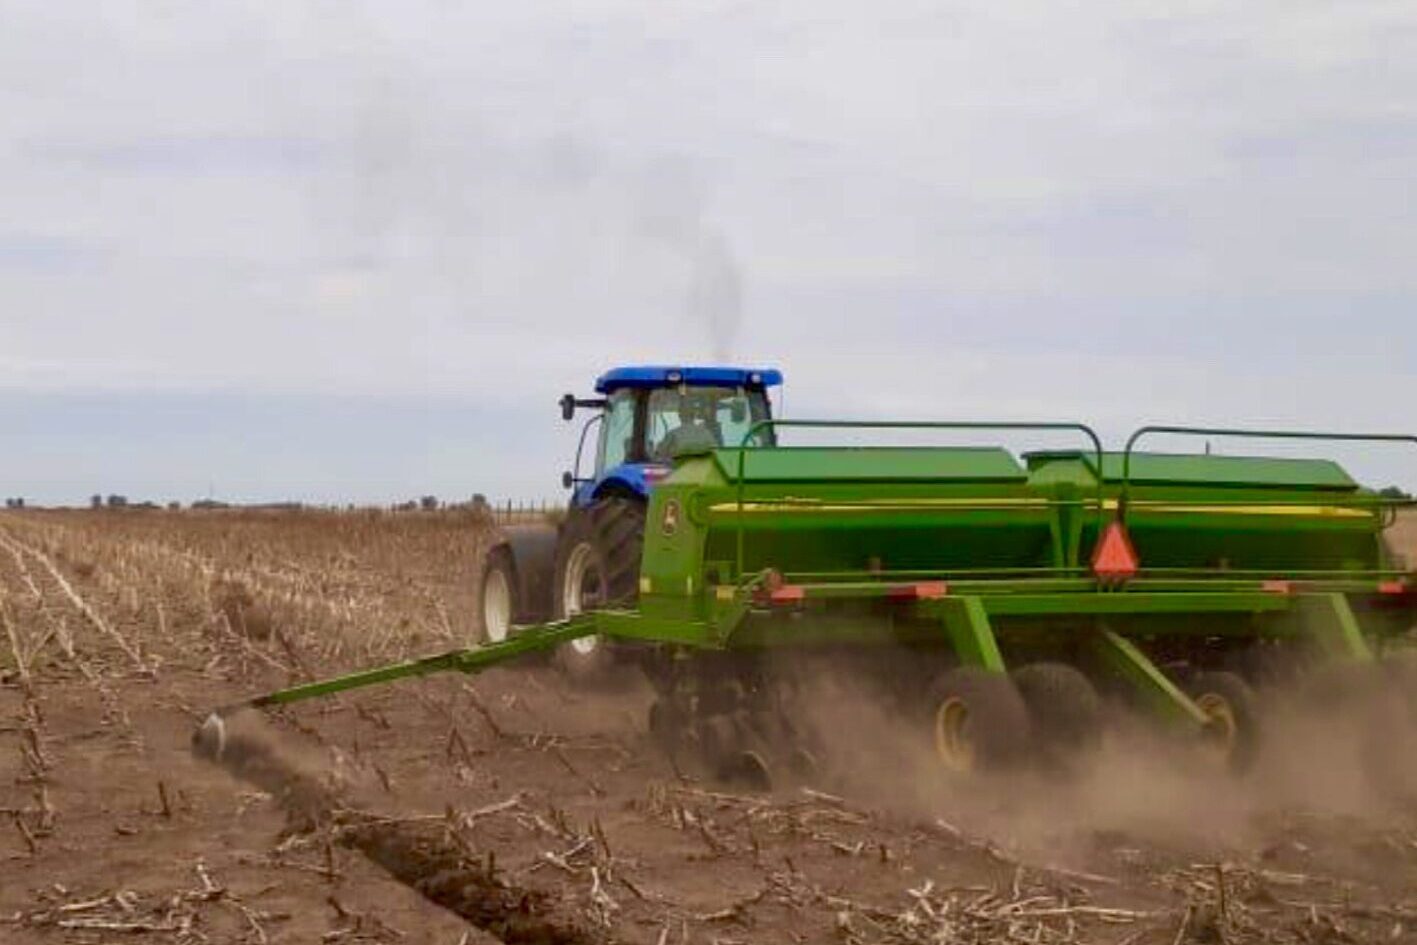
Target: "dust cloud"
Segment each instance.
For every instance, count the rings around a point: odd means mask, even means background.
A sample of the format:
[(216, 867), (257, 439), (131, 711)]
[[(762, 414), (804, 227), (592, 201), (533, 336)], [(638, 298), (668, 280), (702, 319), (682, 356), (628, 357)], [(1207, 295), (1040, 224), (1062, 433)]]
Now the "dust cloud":
[(1058, 864), (1085, 863), (1100, 845), (1132, 844), (1203, 856), (1265, 843), (1279, 823), (1317, 815), (1378, 825), (1417, 811), (1417, 760), (1406, 748), (1417, 735), (1415, 705), (1384, 680), (1336, 695), (1329, 686), (1301, 682), (1260, 693), (1261, 746), (1253, 765), (1239, 773), (1228, 770), (1196, 740), (1160, 730), (1155, 723), (1119, 701), (1106, 702), (1104, 736), (1097, 747), (1063, 765), (1043, 763), (1036, 753), (1014, 769), (961, 777), (943, 771), (933, 757), (925, 720), (899, 710), (866, 683), (837, 672), (816, 675), (801, 692), (801, 709), (811, 719), (826, 784), (856, 800), (984, 840), (1016, 855)]

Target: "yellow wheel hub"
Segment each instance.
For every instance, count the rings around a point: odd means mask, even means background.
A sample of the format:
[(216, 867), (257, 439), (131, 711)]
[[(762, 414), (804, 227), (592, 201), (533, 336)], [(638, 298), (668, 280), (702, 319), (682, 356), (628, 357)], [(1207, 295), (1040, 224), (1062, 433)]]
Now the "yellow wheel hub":
[(1238, 739), (1239, 725), (1233, 708), (1228, 700), (1216, 693), (1204, 693), (1195, 698), (1195, 702), (1207, 718), (1205, 732), (1207, 749), (1220, 760), (1228, 760), (1235, 749)]
[(968, 773), (974, 771), (976, 760), (975, 747), (966, 729), (970, 715), (969, 708), (963, 700), (957, 697), (949, 697), (941, 702), (936, 711), (934, 723), (934, 741), (937, 757), (946, 768), (957, 773)]

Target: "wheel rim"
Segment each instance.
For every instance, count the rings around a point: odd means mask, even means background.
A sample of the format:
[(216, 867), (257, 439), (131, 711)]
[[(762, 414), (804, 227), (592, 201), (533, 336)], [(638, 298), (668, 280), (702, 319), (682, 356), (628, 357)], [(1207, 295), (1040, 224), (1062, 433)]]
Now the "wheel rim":
[(1206, 748), (1219, 760), (1228, 760), (1234, 752), (1238, 740), (1239, 726), (1234, 709), (1227, 699), (1216, 693), (1204, 693), (1195, 698), (1195, 703), (1205, 716), (1207, 720), (1204, 731)]
[(973, 771), (975, 764), (975, 747), (966, 730), (970, 713), (967, 705), (962, 698), (951, 696), (942, 701), (935, 712), (934, 740), (937, 757), (946, 768), (955, 773), (967, 773)]
[(500, 642), (506, 639), (511, 625), (512, 613), (510, 584), (504, 569), (495, 566), (488, 572), (483, 589), (483, 618), (484, 636), (488, 642)]
[[(574, 547), (568, 557), (563, 578), (563, 599), (566, 618), (584, 612), (587, 599), (587, 585), (598, 577), (593, 546), (584, 542)], [(581, 656), (589, 656), (599, 647), (599, 637), (589, 636), (571, 640), (567, 645), (575, 653)]]
[(595, 635), (577, 638), (569, 642), (570, 647), (573, 651), (582, 656), (588, 656), (595, 652), (599, 646), (599, 637)]

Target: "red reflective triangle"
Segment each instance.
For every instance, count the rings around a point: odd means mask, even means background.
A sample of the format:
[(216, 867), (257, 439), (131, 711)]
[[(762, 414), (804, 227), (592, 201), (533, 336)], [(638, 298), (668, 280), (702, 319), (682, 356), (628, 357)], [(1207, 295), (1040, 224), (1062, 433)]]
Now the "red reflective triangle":
[(1139, 568), (1139, 560), (1125, 527), (1120, 521), (1113, 521), (1106, 528), (1093, 553), (1091, 564), (1093, 573), (1098, 577), (1104, 579), (1126, 579), (1135, 576)]

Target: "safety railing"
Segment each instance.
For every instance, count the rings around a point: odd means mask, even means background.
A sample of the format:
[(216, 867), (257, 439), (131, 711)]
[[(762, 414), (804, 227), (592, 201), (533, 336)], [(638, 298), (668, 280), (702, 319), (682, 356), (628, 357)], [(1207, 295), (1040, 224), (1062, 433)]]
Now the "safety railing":
[[(1187, 435), (1213, 437), (1304, 441), (1385, 443), (1404, 443), (1417, 446), (1417, 436), (1405, 434), (1340, 433), (1332, 432), (1163, 425), (1145, 425), (1136, 430), (1127, 438), (1122, 459), (1122, 479), (1116, 505), (1117, 520), (1124, 521), (1129, 505), (1134, 504), (1131, 495), (1132, 458), (1140, 441), (1151, 435)], [(1391, 509), (1414, 504), (1412, 500), (1377, 497), (1354, 497), (1343, 504)], [(1264, 501), (1248, 498), (1235, 501), (1250, 505), (1265, 505)], [(1275, 500), (1276, 504), (1293, 504), (1293, 496), (1280, 500)], [(1223, 504), (1212, 498), (1206, 498), (1201, 505)], [(1166, 505), (1185, 505), (1177, 500), (1167, 498)], [(1099, 464), (1098, 475), (1102, 478), (1102, 469)]]

